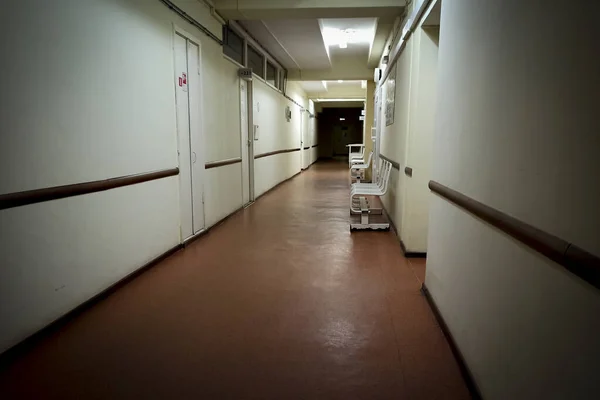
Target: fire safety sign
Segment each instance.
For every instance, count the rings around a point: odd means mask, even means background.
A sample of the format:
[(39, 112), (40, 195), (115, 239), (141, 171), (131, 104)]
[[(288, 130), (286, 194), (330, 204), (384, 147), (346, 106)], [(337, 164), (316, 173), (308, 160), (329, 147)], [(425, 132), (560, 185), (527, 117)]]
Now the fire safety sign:
[(182, 73), (180, 77), (178, 77), (178, 83), (179, 87), (181, 87), (184, 92), (187, 92), (187, 88), (188, 84), (187, 79), (187, 75), (186, 73)]

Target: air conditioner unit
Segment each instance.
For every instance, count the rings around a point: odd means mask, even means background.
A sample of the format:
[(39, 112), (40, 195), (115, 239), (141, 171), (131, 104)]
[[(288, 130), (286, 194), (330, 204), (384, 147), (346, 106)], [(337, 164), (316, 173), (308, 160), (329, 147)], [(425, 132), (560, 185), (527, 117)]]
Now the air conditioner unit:
[(374, 82), (378, 84), (382, 76), (382, 70), (379, 68), (375, 68), (374, 73)]

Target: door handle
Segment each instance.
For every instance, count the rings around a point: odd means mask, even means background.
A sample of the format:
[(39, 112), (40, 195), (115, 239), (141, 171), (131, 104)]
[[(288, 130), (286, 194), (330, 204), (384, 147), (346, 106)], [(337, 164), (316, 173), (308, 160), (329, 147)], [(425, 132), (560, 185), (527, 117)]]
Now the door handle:
[(193, 158), (192, 164), (195, 164), (197, 160), (197, 157), (196, 152), (192, 152)]

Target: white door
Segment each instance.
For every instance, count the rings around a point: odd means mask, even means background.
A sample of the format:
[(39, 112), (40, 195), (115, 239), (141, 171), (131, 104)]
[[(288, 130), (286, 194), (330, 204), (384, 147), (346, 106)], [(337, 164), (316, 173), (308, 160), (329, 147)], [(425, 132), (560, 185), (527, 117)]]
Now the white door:
[(203, 174), (204, 170), (201, 110), (200, 48), (197, 44), (176, 33), (174, 46), (175, 58), (175, 75), (178, 145), (178, 151), (180, 174), (180, 217), (181, 237), (183, 241), (204, 228), (203, 185)]
[(309, 138), (309, 119), (308, 110), (304, 110), (301, 115), (302, 123), (303, 147), (302, 151), (303, 157), (303, 168), (306, 169), (310, 166), (310, 148), (305, 150), (305, 148), (310, 146), (311, 142)]
[(248, 82), (244, 80), (240, 80), (240, 105), (241, 127), (241, 147), (242, 169), (242, 190), (243, 204), (246, 205), (252, 201), (253, 201), (252, 186), (252, 173), (253, 151), (253, 138), (249, 138), (249, 126), (250, 122), (248, 116), (249, 115), (248, 104), (250, 104), (249, 97), (249, 88)]
[(304, 132), (304, 125), (303, 127), (304, 122), (303, 120), (304, 110), (301, 109), (299, 114), (300, 114), (299, 122), (300, 126), (300, 164), (301, 170), (305, 169), (304, 164), (305, 164), (304, 160), (306, 156), (305, 157), (304, 145), (305, 141)]
[(250, 186), (249, 175), (248, 145), (249, 147), (248, 129), (247, 95), (247, 82), (240, 78), (240, 108), (241, 140), (242, 175), (242, 199), (244, 205), (250, 202), (249, 189)]

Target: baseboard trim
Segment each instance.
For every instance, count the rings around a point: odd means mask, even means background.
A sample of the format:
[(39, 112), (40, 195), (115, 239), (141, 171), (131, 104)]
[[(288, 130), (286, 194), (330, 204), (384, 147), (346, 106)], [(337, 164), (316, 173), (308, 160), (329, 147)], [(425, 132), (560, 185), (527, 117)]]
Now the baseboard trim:
[(182, 244), (182, 247), (185, 248), (189, 246), (192, 243), (201, 237), (207, 234), (210, 229), (211, 228), (207, 228), (184, 240)]
[(407, 258), (425, 258), (427, 257), (427, 253), (425, 252), (409, 252), (405, 251), (403, 255)]
[(92, 307), (148, 270), (161, 262), (183, 248), (183, 244), (179, 243), (134, 271), (77, 306), (63, 315), (0, 354), (0, 371), (2, 371), (16, 360), (26, 354), (44, 339), (58, 331), (72, 321), (78, 316)]
[(394, 232), (400, 244), (401, 249), (403, 254), (405, 258), (427, 258), (427, 252), (415, 252), (407, 251), (405, 244), (399, 236), (395, 225), (392, 219), (382, 203), (382, 208), (387, 218), (390, 222), (390, 225)]
[(302, 170), (299, 171), (290, 177), (285, 179), (263, 193), (257, 197), (256, 197), (255, 201), (266, 195), (277, 188), (281, 185), (292, 179), (300, 174), (301, 174)]
[(467, 365), (462, 354), (459, 349), (440, 312), (436, 304), (426, 286), (423, 282), (421, 289), (421, 291), (425, 297), (440, 327), (450, 346), (452, 352), (458, 364), (462, 376), (469, 390), (471, 395), (474, 400), (482, 400), (481, 394), (472, 374)]

